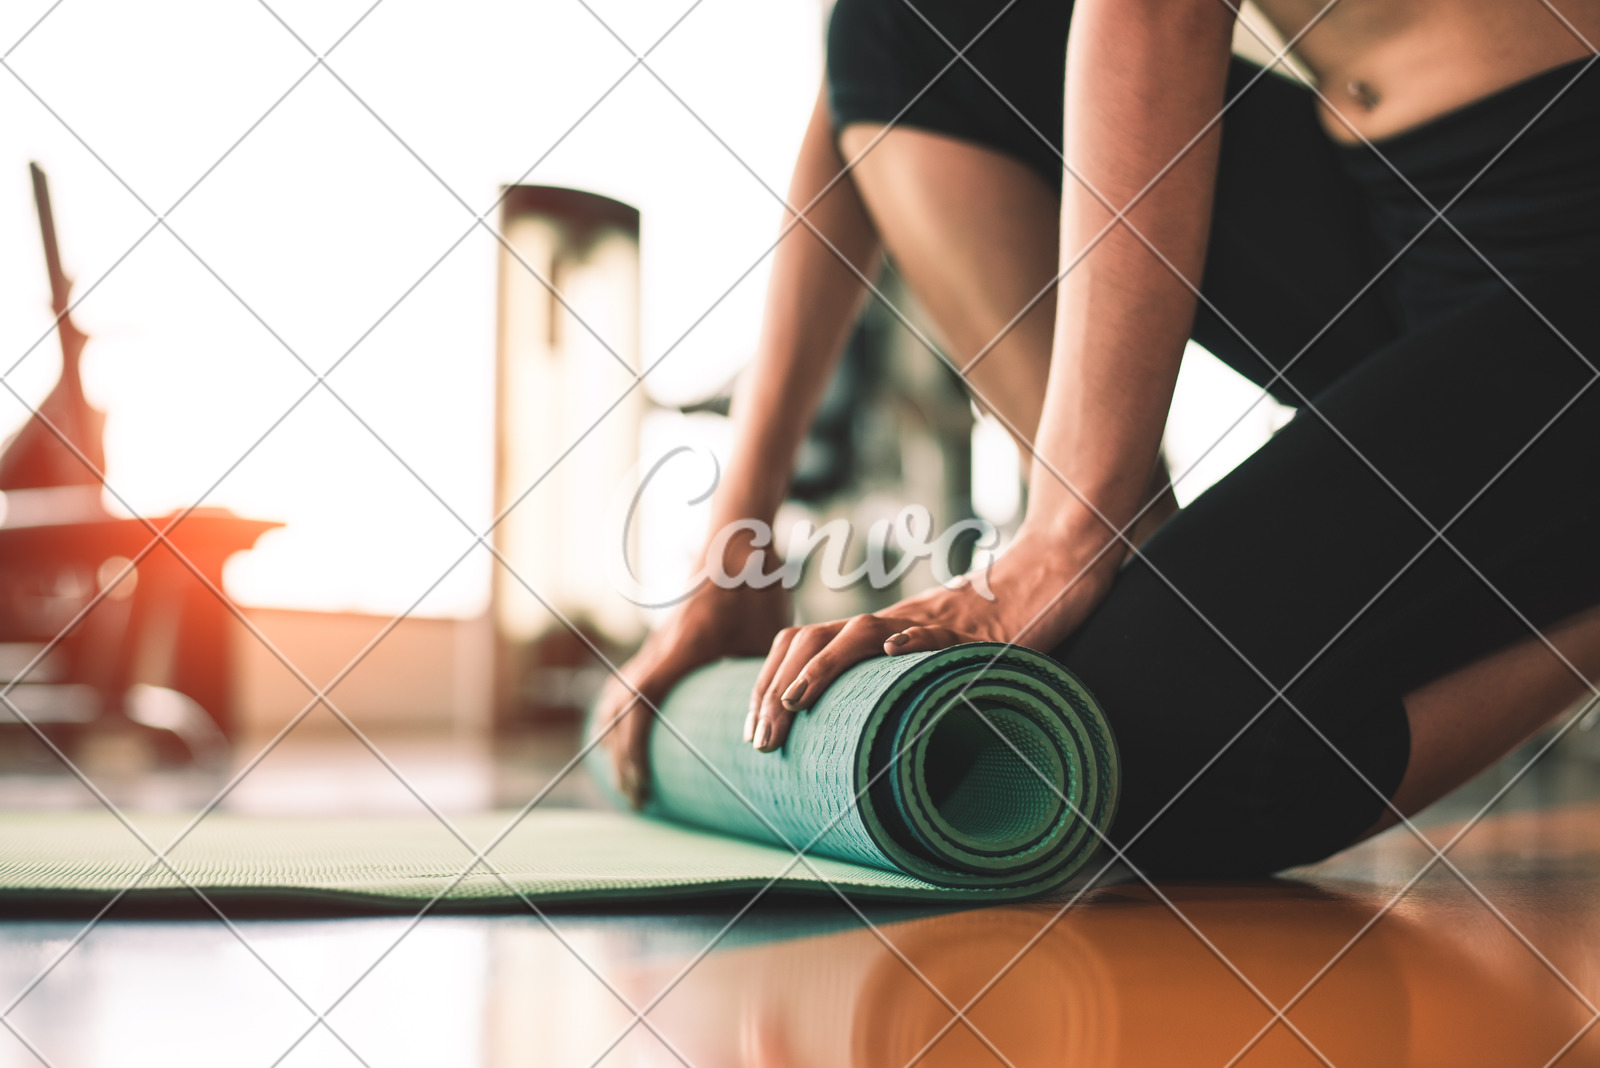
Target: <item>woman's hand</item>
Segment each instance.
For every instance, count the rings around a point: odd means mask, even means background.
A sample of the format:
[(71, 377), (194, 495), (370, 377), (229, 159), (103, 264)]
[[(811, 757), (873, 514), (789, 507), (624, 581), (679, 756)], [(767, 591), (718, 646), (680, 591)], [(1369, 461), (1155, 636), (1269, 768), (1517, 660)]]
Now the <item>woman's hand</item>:
[(724, 588), (708, 581), (676, 609), (665, 624), (654, 631), (635, 655), (619, 671), (633, 689), (614, 676), (609, 679), (598, 706), (593, 729), (605, 733), (602, 743), (609, 752), (616, 786), (636, 809), (643, 805), (649, 793), (648, 740), (655, 709), (679, 680), (699, 667), (725, 657), (762, 656), (774, 636), (789, 620), (788, 594), (780, 586)]
[(878, 656), (927, 651), (978, 640), (1011, 643), (1043, 651), (1053, 649), (1085, 618), (1109, 588), (1122, 554), (1123, 542), (1099, 524), (1100, 535), (1063, 540), (1020, 532), (1014, 545), (987, 570), (989, 599), (970, 582), (930, 590), (881, 611), (844, 620), (782, 629), (773, 640), (752, 696), (743, 737), (760, 751), (773, 751), (783, 745), (796, 713), (810, 707), (837, 677), (854, 664)]

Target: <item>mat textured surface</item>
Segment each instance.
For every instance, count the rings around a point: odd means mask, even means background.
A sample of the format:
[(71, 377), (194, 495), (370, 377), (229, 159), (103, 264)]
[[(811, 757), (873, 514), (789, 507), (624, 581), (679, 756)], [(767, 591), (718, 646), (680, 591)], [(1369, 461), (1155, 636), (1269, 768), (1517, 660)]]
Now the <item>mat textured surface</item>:
[(535, 809), (527, 814), (489, 813), (454, 819), (450, 829), (429, 815), (400, 819), (295, 819), (211, 813), (185, 833), (189, 818), (129, 816), (146, 841), (168, 854), (163, 862), (108, 811), (0, 815), (0, 909), (13, 912), (124, 896), (128, 904), (203, 909), (187, 882), (218, 903), (337, 905), (370, 910), (413, 909), (436, 898), (439, 910), (482, 910), (544, 904), (659, 900), (771, 887), (778, 892), (831, 893), (830, 884), (857, 896), (904, 901), (1010, 900), (1062, 887), (1094, 852), (1115, 808), (1119, 768), (1109, 728), (1090, 694), (1044, 655), (999, 645), (976, 644), (867, 662), (847, 672), (797, 724), (780, 754), (757, 754), (737, 736), (760, 661), (723, 661), (688, 677), (666, 700), (650, 746), (654, 794), (645, 814)]

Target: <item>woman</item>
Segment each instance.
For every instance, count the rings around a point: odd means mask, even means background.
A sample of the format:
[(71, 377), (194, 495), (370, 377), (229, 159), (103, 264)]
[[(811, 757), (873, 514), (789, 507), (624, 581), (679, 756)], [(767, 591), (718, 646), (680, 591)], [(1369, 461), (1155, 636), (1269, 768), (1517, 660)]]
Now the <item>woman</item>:
[[(789, 199), (806, 214), (776, 251), (761, 348), (738, 396), (735, 455), (714, 503), (713, 530), (740, 518), (772, 520), (795, 452), (880, 252), (887, 250), (931, 313), (975, 391), (1032, 451), (1029, 512), (1012, 545), (987, 573), (992, 602), (970, 587), (933, 590), (871, 616), (791, 628), (776, 590), (701, 588), (623, 670), (649, 704), (692, 668), (724, 656), (766, 656), (744, 736), (769, 752), (833, 679), (857, 661), (977, 640), (1010, 641), (1052, 653), (1095, 692), (1118, 733), (1126, 784), (1110, 839), (1146, 870), (1193, 874), (1265, 872), (1326, 856), (1439, 798), (1568, 707), (1600, 672), (1600, 387), (1588, 389), (1600, 357), (1600, 74), (1587, 71), (1600, 30), (1600, 0), (1369, 0), (1263, 0), (1261, 7), (1315, 77), (1320, 93), (1231, 58), (1235, 13), (1216, 0), (838, 0), (830, 30), (827, 83), (804, 140)], [(1125, 533), (1142, 513), (1182, 351), (1191, 337), (1299, 412), (1267, 445), (1165, 525), (1124, 567)], [(616, 683), (602, 702), (602, 722), (627, 714), (607, 740), (625, 792), (643, 798), (649, 708)], [(721, 566), (737, 575), (751, 545), (733, 541)]]

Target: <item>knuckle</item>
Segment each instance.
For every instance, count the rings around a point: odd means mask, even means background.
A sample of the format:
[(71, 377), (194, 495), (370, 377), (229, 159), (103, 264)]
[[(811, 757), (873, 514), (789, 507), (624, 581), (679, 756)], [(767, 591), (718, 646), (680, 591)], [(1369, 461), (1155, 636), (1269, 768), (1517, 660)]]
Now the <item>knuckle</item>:
[(806, 677), (814, 682), (819, 678), (831, 675), (837, 658), (830, 650), (826, 649), (817, 653), (808, 663), (805, 670)]

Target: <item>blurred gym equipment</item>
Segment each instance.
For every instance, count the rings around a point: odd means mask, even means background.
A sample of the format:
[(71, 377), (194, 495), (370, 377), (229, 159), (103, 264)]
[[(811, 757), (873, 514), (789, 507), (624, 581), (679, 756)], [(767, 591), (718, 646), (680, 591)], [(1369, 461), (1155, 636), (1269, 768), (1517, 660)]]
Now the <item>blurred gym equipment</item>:
[(0, 740), (1, 768), (60, 765), (49, 744), (76, 760), (111, 755), (119, 766), (217, 764), (225, 760), (233, 718), (230, 610), (220, 596), (223, 563), (234, 553), (250, 548), (263, 532), (282, 524), (239, 517), (224, 509), (199, 508), (150, 519), (113, 514), (103, 501), (105, 415), (88, 403), (79, 370), (87, 336), (71, 321), (70, 281), (62, 269), (46, 176), (37, 165), (30, 165), (62, 355), (60, 379), (0, 454)]

